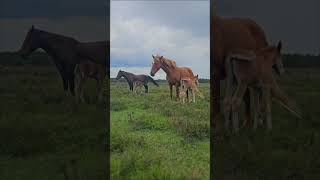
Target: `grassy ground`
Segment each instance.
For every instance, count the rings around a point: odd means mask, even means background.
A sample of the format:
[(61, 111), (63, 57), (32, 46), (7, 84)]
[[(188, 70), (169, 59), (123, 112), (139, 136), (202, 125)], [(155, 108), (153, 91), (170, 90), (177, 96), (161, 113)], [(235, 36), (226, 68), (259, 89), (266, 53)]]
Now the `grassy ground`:
[(149, 89), (150, 93), (146, 95), (136, 95), (130, 92), (126, 82), (111, 80), (111, 179), (135, 179), (139, 180), (146, 179), (209, 179), (209, 165), (210, 161), (209, 144), (210, 123), (209, 94), (209, 83), (200, 83), (200, 90), (204, 95), (206, 99), (198, 99), (195, 104), (182, 104), (177, 101), (171, 100), (169, 94), (169, 88), (166, 82), (160, 83), (160, 88), (150, 84)]
[(88, 91), (90, 102), (87, 104), (76, 105), (71, 97), (66, 97), (63, 90), (61, 81), (56, 69), (52, 66), (0, 66), (0, 73), (0, 163), (0, 180), (19, 180), (23, 179), (42, 180), (67, 180), (66, 173), (78, 180), (77, 176), (81, 177), (81, 180), (90, 179), (103, 179), (105, 170), (105, 152), (103, 152), (103, 144), (105, 140), (105, 107), (94, 102), (94, 82), (89, 83)]
[(216, 171), (214, 173), (216, 179), (227, 179), (251, 180), (294, 179), (301, 179), (316, 180), (320, 179), (320, 158), (319, 154), (320, 146), (320, 123), (319, 119), (320, 115), (319, 107), (320, 97), (320, 69), (289, 69), (278, 82), (283, 90), (298, 102), (302, 108), (306, 116), (306, 120), (299, 120), (286, 111), (275, 102), (273, 104), (272, 114), (273, 124), (273, 129), (270, 133), (263, 128), (259, 128), (256, 132), (244, 128), (237, 137), (226, 132), (218, 135), (215, 140), (215, 153), (214, 162)]

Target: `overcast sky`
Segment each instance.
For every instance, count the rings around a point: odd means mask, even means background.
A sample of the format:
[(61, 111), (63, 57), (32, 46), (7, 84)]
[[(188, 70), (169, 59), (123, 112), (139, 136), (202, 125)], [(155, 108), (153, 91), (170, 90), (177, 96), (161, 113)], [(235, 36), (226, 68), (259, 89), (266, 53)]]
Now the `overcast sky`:
[(107, 19), (106, 15), (108, 10), (109, 10), (107, 0), (28, 0), (1, 0), (0, 3), (0, 51), (16, 51), (21, 45), (29, 28), (34, 24), (36, 28), (73, 37), (81, 41), (91, 41), (106, 40), (108, 32), (107, 31)]
[(151, 67), (152, 59), (152, 54), (158, 54), (176, 61), (178, 66), (184, 66), (191, 67), (196, 74), (203, 78), (208, 78), (210, 72), (209, 63), (209, 1), (119, 1), (111, 1), (111, 67), (121, 66), (130, 67), (134, 66), (147, 67)]
[(239, 1), (235, 0), (216, 0), (216, 14), (220, 16), (235, 17), (249, 17), (253, 19), (264, 28), (270, 43), (271, 42), (275, 43), (279, 40), (283, 40), (284, 48), (287, 52), (296, 53), (305, 53), (320, 54), (320, 13), (319, 9), (320, 5), (320, 0), (305, 0), (301, 1), (297, 0), (266, 0), (262, 1), (256, 0), (243, 0)]

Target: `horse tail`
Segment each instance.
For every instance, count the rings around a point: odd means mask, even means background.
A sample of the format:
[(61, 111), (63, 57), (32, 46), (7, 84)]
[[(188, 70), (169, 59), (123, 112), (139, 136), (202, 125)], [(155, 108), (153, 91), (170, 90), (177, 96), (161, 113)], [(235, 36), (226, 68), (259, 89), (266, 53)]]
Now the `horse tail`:
[(149, 80), (157, 86), (159, 86), (159, 84), (151, 77), (150, 76), (146, 76), (148, 80)]

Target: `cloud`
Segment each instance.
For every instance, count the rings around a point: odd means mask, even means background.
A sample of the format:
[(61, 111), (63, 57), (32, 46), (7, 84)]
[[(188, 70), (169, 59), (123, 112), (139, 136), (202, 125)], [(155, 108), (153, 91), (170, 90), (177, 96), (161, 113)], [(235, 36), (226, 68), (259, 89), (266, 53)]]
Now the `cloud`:
[(0, 37), (1, 41), (0, 46), (0, 51), (14, 51), (18, 49), (21, 45), (25, 37), (27, 32), (32, 24), (37, 28), (48, 31), (72, 37), (77, 39), (81, 41), (99, 41), (104, 40), (107, 38), (106, 34), (108, 33), (107, 30), (108, 29), (105, 22), (102, 18), (90, 17), (79, 17), (66, 17), (57, 19), (39, 18), (21, 18), (17, 19), (13, 18), (4, 18), (0, 19), (0, 27), (1, 25), (0, 33)]
[[(188, 12), (189, 9), (189, 14), (185, 13), (180, 14), (180, 11), (175, 13), (175, 18), (170, 20), (161, 16), (164, 12), (162, 11), (165, 6), (159, 7), (149, 4), (141, 3), (138, 9), (135, 9), (127, 4), (125, 5), (120, 3), (119, 7), (113, 7), (118, 5), (115, 3), (111, 5), (111, 66), (150, 66), (152, 61), (151, 55), (158, 53), (176, 61), (179, 66), (187, 66), (192, 68), (195, 73), (200, 74), (200, 77), (209, 77), (210, 68), (209, 53), (209, 19), (202, 27), (194, 27), (192, 22), (188, 22), (188, 25), (179, 23), (175, 24), (174, 22), (178, 21), (178, 17), (185, 19), (198, 15), (197, 13), (193, 14), (190, 11), (197, 7), (185, 6), (181, 3), (173, 8), (171, 3), (167, 3), (166, 6), (172, 9), (178, 9), (184, 12)], [(153, 9), (152, 15), (141, 13), (136, 14), (131, 12), (144, 12), (149, 10), (147, 9)], [(163, 19), (159, 21), (157, 17), (161, 18)], [(114, 14), (115, 9), (123, 11), (116, 11)], [(207, 14), (209, 18), (209, 8)], [(154, 18), (152, 20), (150, 16)]]

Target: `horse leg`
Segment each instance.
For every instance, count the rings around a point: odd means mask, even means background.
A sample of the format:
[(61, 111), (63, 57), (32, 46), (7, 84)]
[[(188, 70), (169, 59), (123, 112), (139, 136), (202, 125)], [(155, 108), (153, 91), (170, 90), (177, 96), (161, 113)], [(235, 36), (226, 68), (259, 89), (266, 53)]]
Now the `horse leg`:
[(68, 82), (70, 86), (70, 91), (73, 96), (75, 95), (74, 86), (75, 88), (74, 83), (74, 77), (75, 77), (74, 73), (75, 65), (70, 65), (67, 67), (68, 81)]
[(177, 85), (175, 86), (176, 90), (176, 98), (179, 99), (179, 86)]
[(193, 101), (194, 104), (195, 102), (195, 90), (193, 89), (191, 89)]
[(241, 103), (243, 99), (244, 94), (245, 94), (247, 89), (247, 85), (242, 83), (239, 83), (233, 96), (232, 101), (232, 120), (234, 132), (237, 134), (239, 131), (239, 114)]
[(130, 92), (131, 91), (133, 91), (133, 83), (129, 83)]
[(84, 86), (86, 79), (86, 77), (81, 77), (79, 87), (80, 95), (80, 99), (83, 104), (85, 102), (84, 95)]
[(74, 79), (75, 83), (75, 94), (76, 102), (78, 103), (79, 102), (80, 94), (80, 77), (81, 79), (80, 74), (76, 74), (75, 77), (75, 81)]
[(171, 84), (169, 84), (170, 92), (171, 101), (173, 99), (172, 95), (172, 91), (173, 85)]
[(244, 125), (248, 127), (252, 124), (251, 114), (250, 97), (250, 92), (248, 88), (245, 92), (244, 96), (245, 108), (245, 120)]
[(145, 89), (145, 93), (148, 93), (148, 85), (146, 84), (144, 85)]
[(97, 79), (97, 89), (98, 101), (101, 102), (102, 102), (103, 98), (103, 94), (102, 87), (103, 82), (102, 79)]
[(272, 128), (271, 110), (271, 97), (270, 88), (265, 88), (263, 91), (264, 95), (263, 95), (265, 99), (266, 114), (266, 118), (267, 126), (268, 130), (271, 130)]
[(215, 127), (216, 127), (216, 124), (217, 118), (220, 113), (220, 77), (218, 76), (214, 76), (212, 79), (212, 85), (211, 98), (212, 96), (211, 102), (213, 106), (213, 112), (212, 110), (213, 115), (212, 126)]

